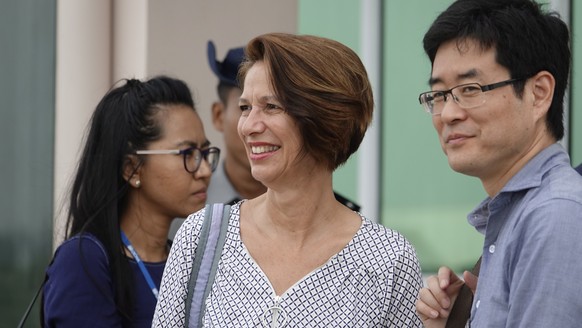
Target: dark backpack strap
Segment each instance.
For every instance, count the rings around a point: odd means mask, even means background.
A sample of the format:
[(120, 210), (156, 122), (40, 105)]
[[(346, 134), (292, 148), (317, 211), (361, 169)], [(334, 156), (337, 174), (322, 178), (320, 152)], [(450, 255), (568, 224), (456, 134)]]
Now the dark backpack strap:
[[(43, 288), (48, 278), (48, 274), (47, 276), (45, 272), (45, 277), (39, 288), (36, 293), (33, 297), (30, 303), (22, 317), (17, 327), (19, 328), (23, 327), (39, 295), (40, 295)], [(41, 325), (44, 325), (44, 306), (41, 306)]]
[[(469, 287), (465, 284), (463, 284), (455, 301), (452, 308), (448, 318), (446, 324), (445, 328), (464, 328), (469, 320), (470, 316), (473, 298), (473, 293)], [(481, 260), (481, 256), (471, 271), (471, 273), (477, 276), (479, 275)]]
[(201, 327), (203, 314), (205, 305), (205, 301), (211, 289), (224, 244), (227, 230), (230, 213), (230, 206), (222, 204), (207, 204), (205, 211), (205, 218), (202, 227), (200, 237), (197, 248), (194, 255), (193, 265), (188, 286), (188, 292), (185, 307), (185, 327)]

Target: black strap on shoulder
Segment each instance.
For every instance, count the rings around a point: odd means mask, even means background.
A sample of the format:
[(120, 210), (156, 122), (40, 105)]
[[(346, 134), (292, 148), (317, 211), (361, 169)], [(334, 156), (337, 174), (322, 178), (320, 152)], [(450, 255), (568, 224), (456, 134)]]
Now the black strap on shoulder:
[[(39, 288), (34, 296), (22, 317), (17, 327), (19, 328), (23, 327), (34, 305), (44, 286), (46, 282), (48, 277), (45, 272), (45, 277)], [(44, 313), (44, 309), (42, 309), (40, 314)]]
[(360, 205), (359, 205), (340, 194), (334, 191), (334, 195), (336, 200), (343, 204), (345, 206), (349, 208), (354, 211), (359, 212), (361, 208)]
[[(473, 293), (469, 287), (465, 284), (463, 284), (455, 301), (452, 308), (448, 318), (446, 324), (445, 328), (464, 328), (469, 320), (470, 316), (473, 299)], [(481, 260), (481, 256), (471, 271), (471, 273), (477, 276), (479, 275)]]

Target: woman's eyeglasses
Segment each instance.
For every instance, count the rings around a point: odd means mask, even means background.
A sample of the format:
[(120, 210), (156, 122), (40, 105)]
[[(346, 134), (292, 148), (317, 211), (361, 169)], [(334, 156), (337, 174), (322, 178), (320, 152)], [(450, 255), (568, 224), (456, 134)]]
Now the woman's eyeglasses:
[(218, 164), (220, 155), (220, 149), (216, 147), (211, 147), (204, 149), (200, 149), (196, 147), (191, 147), (181, 150), (177, 149), (169, 150), (138, 150), (134, 153), (138, 155), (147, 155), (168, 154), (183, 155), (184, 166), (185, 170), (190, 173), (195, 173), (199, 168), (203, 159), (207, 162), (210, 167), (212, 172), (214, 172)]

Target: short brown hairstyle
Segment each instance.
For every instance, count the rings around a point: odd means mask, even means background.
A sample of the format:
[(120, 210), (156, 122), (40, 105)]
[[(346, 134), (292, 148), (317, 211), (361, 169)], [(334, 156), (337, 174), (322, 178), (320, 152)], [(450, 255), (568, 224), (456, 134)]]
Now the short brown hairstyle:
[(258, 61), (263, 61), (270, 75), (272, 89), (284, 109), (296, 122), (303, 139), (305, 154), (310, 154), (317, 160), (327, 165), (332, 171), (344, 163), (358, 148), (372, 119), (374, 104), (372, 90), (365, 68), (357, 54), (345, 45), (333, 40), (317, 36), (276, 33), (269, 33), (254, 38), (246, 45), (244, 60), (239, 71), (239, 85), (244, 88), (244, 80), (249, 69)]

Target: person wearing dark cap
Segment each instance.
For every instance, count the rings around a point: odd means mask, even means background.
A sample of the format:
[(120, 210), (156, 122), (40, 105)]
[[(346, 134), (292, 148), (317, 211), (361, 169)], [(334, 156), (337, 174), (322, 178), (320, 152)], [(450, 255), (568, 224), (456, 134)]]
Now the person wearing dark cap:
[[(238, 68), (244, 59), (244, 49), (241, 47), (229, 49), (223, 60), (219, 61), (216, 55), (216, 47), (212, 41), (208, 41), (207, 50), (209, 66), (219, 80), (216, 91), (219, 99), (211, 105), (213, 126), (223, 134), (225, 154), (220, 154), (223, 159), (222, 164), (213, 175), (208, 191), (208, 203), (222, 203), (233, 204), (242, 199), (251, 199), (265, 192), (266, 188), (258, 181), (253, 178), (248, 158), (244, 146), (237, 133), (237, 126), (241, 113), (238, 102), (242, 92), (237, 81)], [(361, 208), (358, 204), (335, 192), (335, 198), (350, 209), (358, 212)]]
[(238, 67), (244, 58), (244, 51), (242, 47), (229, 49), (222, 62), (217, 59), (215, 46), (212, 41), (208, 41), (207, 49), (209, 65), (214, 74), (218, 77), (219, 81), (216, 87), (218, 98), (211, 106), (212, 116), (212, 122), (216, 130), (222, 133), (224, 140), (224, 153), (222, 163), (213, 176), (208, 191), (208, 203), (225, 203), (232, 204), (242, 199), (252, 199), (267, 191), (264, 185), (253, 178), (248, 158), (244, 146), (237, 133), (237, 126), (241, 111), (237, 105), (242, 92), (238, 85), (237, 80)]

